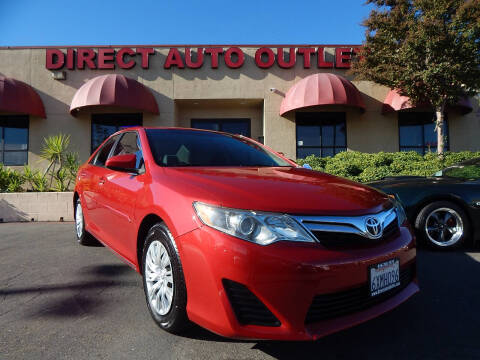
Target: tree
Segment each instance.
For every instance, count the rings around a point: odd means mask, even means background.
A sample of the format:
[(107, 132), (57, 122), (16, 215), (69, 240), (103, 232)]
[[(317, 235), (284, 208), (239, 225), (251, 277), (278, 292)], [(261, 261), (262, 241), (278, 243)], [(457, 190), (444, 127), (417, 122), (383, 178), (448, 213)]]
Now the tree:
[(396, 90), (402, 95), (409, 97), (413, 105), (429, 104), (435, 110), (438, 145), (437, 153), (444, 153), (444, 119), (446, 107), (457, 103), (461, 97), (476, 95), (480, 88), (480, 0), (367, 0), (367, 4), (375, 5), (369, 16), (363, 23), (366, 28), (366, 39), (363, 46), (353, 64), (352, 71), (362, 79), (369, 80)]

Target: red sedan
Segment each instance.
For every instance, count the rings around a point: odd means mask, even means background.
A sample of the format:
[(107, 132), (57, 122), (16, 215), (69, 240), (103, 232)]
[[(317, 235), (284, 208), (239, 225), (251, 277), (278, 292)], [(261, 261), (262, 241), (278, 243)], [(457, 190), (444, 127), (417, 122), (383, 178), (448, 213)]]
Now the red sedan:
[(109, 137), (79, 170), (74, 196), (76, 232), (79, 243), (85, 245), (97, 239), (112, 250), (142, 275), (148, 308), (157, 325), (171, 333), (180, 333), (191, 321), (223, 336), (239, 338), (301, 340), (315, 339), (370, 319), (396, 307), (419, 290), (416, 279), (416, 250), (413, 236), (401, 205), (394, 199), (367, 186), (300, 167), (272, 150), (248, 138), (210, 131), (173, 128), (138, 128), (128, 128)]

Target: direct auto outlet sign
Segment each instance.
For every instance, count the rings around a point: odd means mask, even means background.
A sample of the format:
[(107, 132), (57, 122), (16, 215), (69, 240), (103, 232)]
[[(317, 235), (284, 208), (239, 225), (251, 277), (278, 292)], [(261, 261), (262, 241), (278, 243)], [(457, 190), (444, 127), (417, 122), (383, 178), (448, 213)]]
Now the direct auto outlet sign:
[[(65, 52), (59, 49), (50, 48), (46, 50), (46, 69), (51, 70), (58, 70), (66, 68), (70, 70), (81, 69), (131, 69), (138, 65), (145, 69), (149, 68), (151, 59), (156, 53), (153, 47), (141, 47), (135, 48), (125, 47), (117, 49), (111, 48), (100, 48), (96, 49), (83, 47), (78, 49), (68, 48)], [(325, 47), (260, 47), (256, 50), (254, 59), (252, 59), (257, 67), (267, 69), (276, 64), (281, 68), (286, 69), (294, 67), (300, 61), (305, 69), (316, 68), (350, 68), (352, 57), (359, 51), (359, 47), (327, 47), (334, 49), (334, 55), (330, 62), (326, 60)], [(187, 68), (196, 69), (207, 66), (213, 69), (218, 68), (220, 62), (224, 62), (226, 66), (233, 69), (242, 67), (247, 59), (241, 47), (200, 47), (193, 49), (186, 46), (182, 54), (178, 47), (171, 47), (162, 65), (166, 69), (176, 68), (181, 69)]]

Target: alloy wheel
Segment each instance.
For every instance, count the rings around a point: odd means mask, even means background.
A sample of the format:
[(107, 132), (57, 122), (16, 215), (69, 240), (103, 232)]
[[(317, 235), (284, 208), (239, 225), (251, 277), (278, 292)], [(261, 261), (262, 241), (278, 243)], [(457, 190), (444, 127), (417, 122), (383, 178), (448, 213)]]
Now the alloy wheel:
[(170, 311), (172, 305), (174, 290), (173, 270), (170, 257), (164, 245), (159, 241), (153, 241), (149, 246), (146, 256), (144, 275), (147, 287), (147, 295), (150, 306), (153, 311), (162, 316), (166, 314)]
[(425, 222), (425, 232), (429, 240), (434, 244), (441, 247), (447, 247), (456, 244), (462, 237), (464, 233), (464, 225), (461, 217), (455, 210), (448, 208), (438, 208), (431, 212), (428, 216)]

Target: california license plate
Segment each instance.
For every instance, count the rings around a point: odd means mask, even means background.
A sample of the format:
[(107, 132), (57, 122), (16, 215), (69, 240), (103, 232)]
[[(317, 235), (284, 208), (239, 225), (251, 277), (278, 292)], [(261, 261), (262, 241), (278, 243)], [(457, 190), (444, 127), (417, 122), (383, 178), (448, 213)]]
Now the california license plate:
[(390, 290), (400, 285), (399, 260), (395, 258), (378, 264), (373, 265), (369, 267), (370, 291), (370, 296), (376, 296), (380, 294)]

